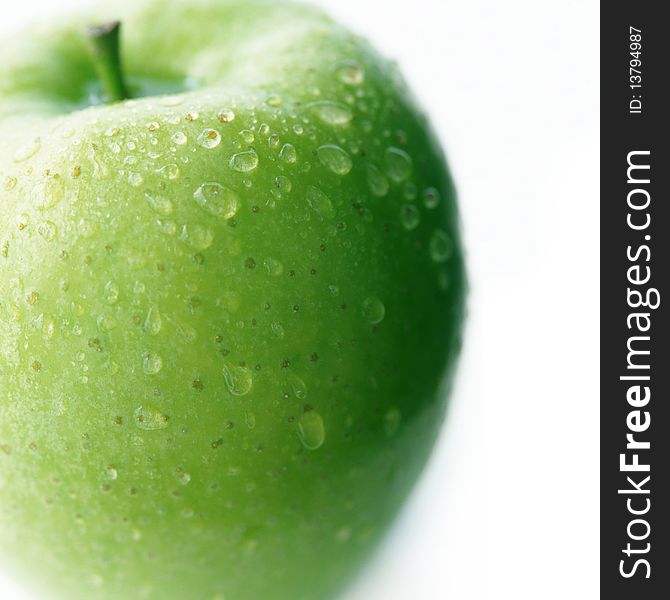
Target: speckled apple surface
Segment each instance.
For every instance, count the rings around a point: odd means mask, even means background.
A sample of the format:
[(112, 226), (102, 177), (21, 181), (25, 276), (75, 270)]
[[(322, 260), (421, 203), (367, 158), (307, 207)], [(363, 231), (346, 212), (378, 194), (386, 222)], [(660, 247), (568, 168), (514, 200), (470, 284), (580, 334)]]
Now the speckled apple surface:
[[(73, 599), (317, 600), (334, 596), (364, 562), (401, 506), (426, 461), (441, 424), (461, 338), (465, 283), (454, 191), (442, 152), (396, 69), (363, 41), (313, 8), (279, 2), (149, 0), (103, 6), (100, 11), (22, 33), (0, 44), (0, 555), (3, 563), (23, 572), (50, 597)], [(108, 18), (121, 18), (123, 67), (137, 99), (96, 106), (99, 88), (81, 33), (85, 25)]]

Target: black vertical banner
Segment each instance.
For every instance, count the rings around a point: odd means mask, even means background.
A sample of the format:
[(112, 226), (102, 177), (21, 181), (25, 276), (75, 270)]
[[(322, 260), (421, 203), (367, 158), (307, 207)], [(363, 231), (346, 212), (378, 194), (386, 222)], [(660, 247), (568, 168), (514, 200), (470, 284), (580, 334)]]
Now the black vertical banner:
[(648, 1), (629, 2), (615, 1), (601, 3), (601, 565), (601, 598), (640, 600), (670, 598), (670, 485), (670, 330), (667, 323), (670, 310), (670, 133), (669, 123), (670, 31), (664, 17), (665, 3)]

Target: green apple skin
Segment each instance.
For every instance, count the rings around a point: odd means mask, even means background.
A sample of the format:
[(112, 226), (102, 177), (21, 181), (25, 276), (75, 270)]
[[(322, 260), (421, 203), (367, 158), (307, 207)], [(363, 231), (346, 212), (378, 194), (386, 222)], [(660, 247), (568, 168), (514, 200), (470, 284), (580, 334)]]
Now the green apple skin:
[[(423, 468), (442, 422), (461, 336), (465, 281), (454, 191), (442, 151), (394, 66), (315, 8), (273, 1), (151, 0), (122, 7), (112, 2), (97, 12), (5, 40), (0, 55), (0, 548), (2, 564), (23, 572), (50, 597), (73, 599), (317, 600), (338, 594), (379, 541)], [(123, 20), (122, 63), (137, 94), (170, 93), (86, 108), (100, 89), (80, 32), (87, 23), (113, 17)]]

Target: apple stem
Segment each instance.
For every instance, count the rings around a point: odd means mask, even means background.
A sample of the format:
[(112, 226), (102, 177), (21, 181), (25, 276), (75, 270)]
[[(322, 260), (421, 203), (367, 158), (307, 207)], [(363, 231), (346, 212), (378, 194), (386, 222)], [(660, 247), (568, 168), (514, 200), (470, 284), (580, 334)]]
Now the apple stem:
[(86, 34), (90, 53), (104, 92), (106, 102), (118, 102), (130, 97), (122, 73), (119, 44), (119, 36), (121, 24), (118, 20), (97, 26), (87, 27)]

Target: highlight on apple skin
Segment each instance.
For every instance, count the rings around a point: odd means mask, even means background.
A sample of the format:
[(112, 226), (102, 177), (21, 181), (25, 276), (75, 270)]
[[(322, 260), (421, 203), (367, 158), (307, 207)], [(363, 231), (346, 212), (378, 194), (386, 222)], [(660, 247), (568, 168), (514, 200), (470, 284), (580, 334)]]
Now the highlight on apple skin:
[(0, 565), (22, 574), (47, 598), (199, 600), (321, 600), (341, 593), (382, 538), (422, 470), (441, 426), (461, 340), (465, 281), (455, 193), (442, 150), (394, 64), (377, 54), (365, 41), (311, 6), (267, 0), (141, 0), (103, 4), (99, 9), (32, 28), (0, 42)]

